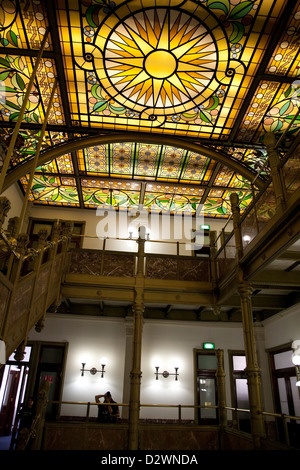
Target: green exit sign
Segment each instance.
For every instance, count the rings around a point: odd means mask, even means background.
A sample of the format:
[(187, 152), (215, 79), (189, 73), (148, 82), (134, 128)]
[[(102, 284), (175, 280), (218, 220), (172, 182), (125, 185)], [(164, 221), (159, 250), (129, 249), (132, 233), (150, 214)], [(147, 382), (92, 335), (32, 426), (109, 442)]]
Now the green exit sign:
[(210, 342), (206, 342), (204, 343), (203, 344), (203, 349), (208, 349), (212, 350), (210, 349), (215, 349), (215, 344)]

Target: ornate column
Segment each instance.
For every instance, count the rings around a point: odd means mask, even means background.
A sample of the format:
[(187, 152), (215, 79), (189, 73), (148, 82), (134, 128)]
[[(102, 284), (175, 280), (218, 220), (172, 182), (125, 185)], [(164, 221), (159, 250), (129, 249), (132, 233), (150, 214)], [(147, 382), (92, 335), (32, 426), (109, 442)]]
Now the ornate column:
[(239, 199), (238, 195), (236, 193), (232, 193), (230, 196), (230, 200), (233, 219), (233, 226), (235, 238), (236, 249), (237, 259), (240, 260), (243, 255), (243, 250), (242, 235), (239, 223), (240, 221)]
[(226, 376), (224, 369), (224, 351), (220, 349), (217, 349), (216, 352), (218, 368), (216, 373), (218, 392), (219, 417), (220, 426), (226, 427), (227, 423), (226, 400), (225, 375)]
[(139, 423), (140, 401), (140, 390), (142, 373), (141, 368), (141, 359), (142, 337), (142, 327), (144, 306), (142, 300), (137, 298), (133, 308), (134, 312), (133, 331), (133, 342), (132, 365), (130, 376), (130, 391), (129, 414), (129, 450), (138, 450), (139, 446)]
[(133, 337), (132, 360), (132, 364), (130, 376), (130, 391), (129, 414), (129, 450), (138, 450), (139, 446), (139, 423), (140, 401), (140, 390), (142, 373), (141, 368), (142, 333), (144, 305), (143, 299), (144, 287), (144, 274), (143, 270), (144, 256), (144, 250), (145, 232), (144, 227), (141, 227), (138, 242), (138, 250), (137, 269), (135, 291), (135, 302), (133, 308)]
[[(133, 319), (130, 315), (125, 318), (125, 358), (123, 384), (123, 394), (122, 403), (130, 403), (130, 381), (128, 381), (128, 377), (130, 377), (132, 364), (133, 348)], [(129, 407), (123, 407), (122, 412), (122, 418), (127, 419), (129, 418)]]
[(241, 282), (238, 289), (241, 301), (242, 318), (243, 324), (244, 338), (246, 361), (247, 365), (245, 370), (247, 379), (248, 387), (250, 408), (252, 433), (255, 447), (258, 448), (260, 445), (260, 438), (265, 437), (265, 431), (262, 413), (263, 408), (262, 406), (261, 383), (261, 372), (258, 365), (256, 348), (256, 344), (253, 321), (251, 296), (252, 292), (252, 288), (250, 284), (246, 282)]
[[(252, 295), (252, 288), (250, 283), (244, 280), (244, 273), (240, 263), (238, 269), (239, 283), (238, 288), (238, 292), (240, 296), (243, 328), (246, 362), (247, 365), (245, 370), (248, 384), (249, 400), (250, 412), (252, 435), (255, 448), (260, 448), (260, 439), (265, 436), (265, 432), (262, 411), (261, 385), (260, 376), (260, 371), (257, 360), (256, 343), (254, 330), (251, 295)], [(242, 237), (239, 222), (240, 218), (239, 201), (237, 194), (231, 194), (230, 198), (232, 211), (238, 261), (240, 261), (243, 252), (242, 247)]]

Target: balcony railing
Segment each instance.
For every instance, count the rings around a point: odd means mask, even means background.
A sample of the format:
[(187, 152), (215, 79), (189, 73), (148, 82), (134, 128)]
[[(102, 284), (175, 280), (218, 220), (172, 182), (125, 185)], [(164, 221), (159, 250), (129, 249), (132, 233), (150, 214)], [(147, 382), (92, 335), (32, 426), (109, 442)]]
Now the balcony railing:
[[(163, 425), (167, 424), (184, 426), (193, 425), (201, 426), (201, 420), (189, 418), (190, 412), (186, 416), (185, 411), (194, 410), (194, 417), (199, 411), (210, 410), (214, 410), (217, 417), (220, 410), (219, 405), (210, 405), (154, 404), (146, 404), (140, 403), (141, 416), (143, 414), (143, 410), (148, 409), (157, 410), (157, 415), (153, 414), (152, 418), (140, 418), (139, 424), (148, 424)], [(283, 413), (262, 412), (265, 424), (266, 439), (287, 445), (289, 447), (300, 448), (300, 440), (294, 437), (300, 435), (300, 416), (287, 415)], [(55, 421), (95, 423), (97, 412), (93, 410), (98, 407), (100, 403), (90, 402), (60, 401), (52, 401), (48, 400), (48, 406), (54, 406), (61, 411), (66, 405), (69, 415), (58, 414)], [(246, 409), (224, 406), (227, 413), (227, 426), (236, 430), (248, 433), (250, 434), (250, 426), (248, 432), (241, 423), (245, 421), (245, 417), (250, 422), (250, 410)], [(126, 416), (129, 406), (127, 403), (116, 403)], [(162, 417), (167, 410), (173, 410), (173, 419)], [(77, 415), (78, 408), (85, 408), (84, 414)], [(127, 424), (128, 420), (120, 418), (119, 423)], [(105, 406), (105, 404), (100, 404), (100, 406)], [(220, 425), (216, 422), (215, 426)]]
[(27, 248), (28, 240), (27, 235), (21, 234), (15, 239), (12, 232), (0, 230), (0, 242), (2, 242), (0, 274), (0, 337), (6, 345), (6, 355), (7, 359), (18, 347), (17, 355), (21, 358), (26, 344), (29, 331), (35, 326), (37, 331), (41, 330), (48, 306), (56, 302), (59, 295), (61, 278), (64, 270), (65, 258), (70, 237), (70, 233), (62, 233), (56, 231), (51, 241), (47, 241), (46, 233), (40, 231), (37, 249)]
[[(251, 203), (244, 212), (241, 211), (239, 226), (241, 234), (243, 249), (247, 248), (252, 242), (254, 243), (257, 236), (262, 233), (275, 216), (283, 208), (277, 206), (276, 195), (273, 182), (270, 176), (264, 186), (260, 191), (253, 191), (253, 198)], [(232, 215), (223, 228), (216, 241), (216, 254), (214, 258), (217, 266), (217, 277), (221, 278), (225, 272), (229, 272), (237, 264), (237, 258), (235, 238), (233, 230), (226, 234), (226, 228), (232, 219)], [(283, 202), (286, 206), (300, 189), (300, 159), (291, 157), (281, 161), (278, 167), (278, 171), (282, 182), (283, 198)], [(239, 204), (242, 206), (242, 199)], [(300, 201), (300, 196), (297, 195)]]
[[(163, 279), (187, 281), (209, 281), (211, 271), (209, 253), (209, 247), (204, 247), (203, 253), (196, 256), (193, 251), (188, 254), (184, 255), (184, 243), (173, 242), (165, 242), (152, 240), (144, 242), (143, 263), (143, 273), (145, 278), (154, 279)], [(76, 249), (71, 251), (69, 258), (68, 274), (80, 274), (100, 276), (106, 276), (133, 277), (137, 274), (138, 256), (138, 246), (136, 240), (121, 239), (112, 239), (106, 238), (101, 250), (84, 249)]]

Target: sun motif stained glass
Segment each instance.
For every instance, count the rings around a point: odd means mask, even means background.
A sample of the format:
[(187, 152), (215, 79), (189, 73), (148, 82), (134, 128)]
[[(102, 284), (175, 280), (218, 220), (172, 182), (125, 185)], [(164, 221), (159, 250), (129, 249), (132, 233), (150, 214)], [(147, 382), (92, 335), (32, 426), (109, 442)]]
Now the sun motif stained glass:
[[(265, 0), (178, 0), (154, 2), (147, 0), (130, 0), (123, 2), (104, 0), (56, 0), (49, 2), (38, 0), (0, 0), (0, 143), (5, 146), (18, 119), (22, 117), (21, 134), (25, 144), (16, 153), (7, 172), (13, 181), (13, 171), (25, 191), (32, 160), (36, 152), (41, 128), (55, 80), (57, 85), (30, 197), (35, 203), (94, 208), (113, 200), (116, 209), (139, 205), (160, 210), (199, 210), (201, 204), (209, 217), (225, 217), (229, 212), (229, 192), (237, 192), (242, 199), (241, 208), (246, 207), (270, 173), (263, 138), (266, 132), (274, 132), (277, 139), (281, 138), (280, 157), (297, 146), (300, 121), (298, 110), (300, 89), (298, 32), (300, 25), (300, 2), (291, 3), (287, 1)], [(20, 117), (20, 111), (40, 47), (46, 34), (47, 40), (24, 114)], [(85, 140), (96, 136), (92, 144), (84, 145)], [(125, 186), (135, 182), (139, 187)]]
[[(194, 105), (194, 99), (200, 96), (202, 101), (207, 97), (205, 91), (214, 78), (214, 74), (217, 67), (217, 55), (215, 41), (205, 25), (195, 18), (183, 12), (162, 8), (143, 11), (130, 16), (120, 25), (116, 25), (106, 42), (103, 65), (107, 78), (100, 75), (100, 80), (112, 96), (118, 96), (118, 101), (125, 105), (130, 102), (129, 107), (151, 116), (157, 114), (171, 114), (184, 111)], [(101, 40), (94, 44), (100, 47), (104, 44)]]

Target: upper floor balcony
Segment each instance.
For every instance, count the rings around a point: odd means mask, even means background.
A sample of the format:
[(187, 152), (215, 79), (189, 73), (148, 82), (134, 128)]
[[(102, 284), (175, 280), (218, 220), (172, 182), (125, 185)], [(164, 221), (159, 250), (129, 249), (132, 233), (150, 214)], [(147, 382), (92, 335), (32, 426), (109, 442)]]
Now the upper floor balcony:
[[(52, 234), (48, 239), (42, 232), (40, 242), (33, 246), (28, 245), (28, 236), (14, 234), (15, 220), (10, 219), (7, 230), (2, 230), (1, 257), (1, 314), (2, 338), (6, 334), (14, 319), (24, 316), (24, 322), (31, 327), (44, 317), (46, 310), (52, 309), (74, 313), (120, 316), (130, 315), (137, 291), (142, 292), (145, 309), (144, 314), (147, 318), (180, 319), (190, 321), (241, 321), (238, 287), (241, 277), (251, 283), (253, 290), (252, 301), (254, 320), (264, 319), (298, 302), (300, 281), (299, 273), (300, 257), (299, 237), (300, 229), (299, 207), (300, 203), (300, 164), (297, 156), (271, 164), (271, 178), (260, 191), (253, 191), (253, 203), (243, 212), (243, 200), (237, 201), (232, 200), (232, 215), (219, 233), (211, 231), (202, 247), (192, 245), (188, 251), (185, 243), (149, 239), (145, 236), (129, 239), (115, 239), (103, 237), (100, 249), (70, 249), (70, 224), (65, 224), (63, 233), (59, 224), (54, 224)], [(28, 323), (28, 316), (33, 304), (42, 308)], [(2, 224), (9, 211), (6, 200), (2, 197)], [(37, 296), (47, 292), (44, 303), (36, 303)], [(10, 354), (20, 341), (19, 337), (11, 341)]]

